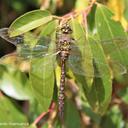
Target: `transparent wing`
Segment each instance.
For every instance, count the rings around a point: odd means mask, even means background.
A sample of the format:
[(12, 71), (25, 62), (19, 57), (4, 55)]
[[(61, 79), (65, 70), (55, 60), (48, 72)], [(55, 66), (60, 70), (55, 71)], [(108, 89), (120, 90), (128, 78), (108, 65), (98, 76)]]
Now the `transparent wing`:
[[(106, 63), (102, 63), (97, 60), (93, 58), (89, 58), (83, 59), (85, 58), (81, 58), (78, 56), (70, 56), (68, 61), (68, 65), (74, 73), (80, 75), (88, 77), (102, 77), (106, 75), (106, 71), (105, 71), (108, 66), (109, 65), (112, 71), (112, 75), (116, 74), (115, 75), (119, 74), (117, 75), (125, 74), (127, 71), (127, 69), (121, 64), (115, 61), (112, 61), (109, 63), (110, 62)], [(88, 68), (90, 67), (90, 60), (92, 60), (93, 68), (94, 69), (87, 69), (87, 67), (84, 66), (85, 62), (87, 66), (88, 64)], [(99, 70), (98, 72), (97, 65), (101, 67), (99, 68), (102, 69), (102, 71), (101, 69), (99, 73)], [(93, 70), (95, 71), (92, 71)]]
[(7, 41), (8, 42), (13, 43), (11, 44), (16, 45), (20, 43), (23, 43), (23, 35), (22, 35), (15, 37), (10, 38), (8, 34), (8, 28), (4, 28), (0, 29), (0, 37)]
[[(38, 37), (34, 35), (29, 33), (22, 35), (14, 37), (9, 37), (8, 32), (8, 28), (3, 28), (1, 29), (0, 30), (0, 37), (1, 37), (7, 41), (15, 45), (16, 47), (17, 45), (17, 52), (18, 56), (20, 56), (26, 58), (41, 57), (51, 55), (53, 54), (54, 55), (58, 54), (59, 52), (56, 51), (54, 43), (52, 46), (51, 41), (53, 41), (50, 37), (44, 36)], [(50, 52), (48, 52), (49, 46), (50, 44), (50, 46), (53, 50)], [(56, 41), (52, 42), (53, 43)]]
[[(10, 65), (16, 67), (14, 68), (18, 68), (23, 71), (28, 71), (26, 72), (30, 71), (31, 67), (33, 70), (38, 70), (42, 68), (45, 68), (48, 64), (50, 68), (50, 64), (52, 67), (54, 63), (54, 68), (57, 66), (56, 61), (56, 56), (55, 54), (49, 55), (39, 58), (35, 57), (37, 58), (27, 58), (20, 56), (15, 52), (14, 53), (8, 54), (0, 58), (0, 64), (6, 65)], [(35, 64), (33, 65), (30, 64), (34, 61), (36, 62), (34, 63), (38, 62), (40, 63), (37, 68), (36, 64)], [(50, 72), (50, 69), (46, 69), (49, 70)]]
[(33, 34), (30, 32), (28, 32), (24, 34), (17, 36), (13, 37), (9, 37), (8, 28), (1, 28), (0, 31), (0, 37), (7, 41), (8, 42), (9, 42), (15, 45), (22, 44), (27, 44), (31, 45), (29, 44), (33, 45), (37, 44), (42, 45), (47, 45), (52, 41), (56, 42), (55, 41), (55, 40), (52, 39), (48, 36), (38, 36), (34, 34)]
[[(17, 50), (18, 56), (25, 58), (25, 59), (42, 57), (51, 55), (52, 56), (56, 55), (61, 51), (56, 51), (56, 50), (53, 44), (52, 48), (55, 49), (49, 52), (49, 50), (48, 52), (50, 42), (52, 41), (55, 42), (55, 40), (53, 40), (50, 38), (46, 36), (45, 37), (43, 36), (38, 37), (32, 34), (26, 34), (19, 36), (11, 38), (8, 35), (8, 28), (4, 28), (0, 29), (0, 36), (4, 39), (13, 44), (17, 46)], [(98, 59), (94, 58), (91, 56), (87, 56), (87, 53), (86, 56), (81, 55), (81, 51), (79, 51), (78, 47), (75, 46), (80, 45), (76, 42), (80, 39), (76, 40), (75, 39), (76, 45), (71, 45), (71, 56), (70, 54), (68, 63), (72, 70), (76, 73), (82, 75), (92, 76), (93, 74), (93, 72), (90, 70), (89, 72), (90, 64), (92, 63), (94, 68), (94, 75), (98, 77), (104, 75), (104, 69), (107, 68), (108, 64), (106, 63), (101, 63)], [(117, 52), (119, 55), (121, 50), (127, 52), (128, 44), (128, 39), (123, 37), (116, 37), (118, 38), (107, 40), (100, 40), (98, 41), (102, 46), (104, 49), (105, 53), (109, 54), (110, 58), (112, 58), (111, 63), (111, 65), (115, 65), (116, 66), (112, 66), (115, 72), (119, 72), (122, 74), (126, 71), (125, 67), (117, 60), (116, 61), (116, 56)], [(98, 65), (100, 65), (100, 66), (103, 70), (103, 71), (99, 73), (95, 67)], [(80, 46), (86, 54), (86, 50), (84, 46)], [(81, 67), (84, 65), (86, 65), (85, 67)], [(96, 41), (92, 42), (95, 43), (95, 42)], [(32, 44), (34, 45), (29, 45)], [(84, 72), (83, 70), (84, 68)]]
[[(25, 34), (14, 37), (11, 37), (10, 39), (8, 32), (8, 28), (1, 28), (0, 31), (0, 37), (11, 43), (15, 45), (22, 43), (27, 44), (32, 44), (32, 42), (34, 42), (33, 44), (43, 45), (48, 46), (50, 42), (54, 42), (57, 40), (51, 39), (51, 37), (47, 36), (38, 36), (34, 34), (30, 33), (25, 33)], [(127, 36), (123, 36), (125, 37), (118, 37), (110, 39), (104, 40), (98, 40), (100, 41), (96, 40), (100, 43), (101, 43), (102, 46), (108, 48), (110, 51), (110, 53), (114, 51), (111, 51), (110, 46), (112, 45), (116, 45), (116, 48), (121, 49), (127, 49), (128, 47), (128, 40)], [(80, 36), (78, 39), (74, 40), (74, 42), (78, 42), (81, 38), (84, 38)], [(78, 43), (77, 45), (79, 45)]]
[(58, 51), (57, 51), (53, 48), (55, 47), (51, 47), (54, 49), (50, 51), (49, 50), (49, 46), (37, 45), (36, 44), (33, 48), (31, 45), (26, 45), (20, 44), (22, 45), (17, 45), (17, 52), (18, 56), (20, 56), (27, 59), (28, 57), (28, 59), (31, 58), (40, 58), (46, 56), (51, 56), (49, 55), (53, 56), (58, 54), (60, 52)]
[[(117, 36), (117, 37), (109, 39), (101, 40), (97, 39), (97, 36), (96, 39), (94, 40), (97, 40), (92, 43), (99, 42), (104, 48), (108, 48), (108, 49), (110, 53), (113, 52), (111, 49), (114, 44), (115, 46), (115, 47), (112, 48), (116, 50), (121, 50), (126, 49), (128, 48), (128, 37), (126, 36)], [(73, 41), (77, 43), (81, 38), (84, 38), (80, 36), (78, 39), (77, 39)], [(93, 37), (88, 37), (91, 38), (95, 38)], [(116, 47), (116, 49), (114, 48)]]
[(99, 41), (101, 40), (97, 41), (100, 42), (102, 45), (107, 47), (113, 44), (117, 45), (119, 48), (119, 49), (123, 49), (128, 48), (128, 37), (126, 36), (124, 37), (117, 37), (112, 39), (104, 40)]
[[(125, 67), (121, 62), (115, 59), (117, 58), (111, 58), (112, 53), (116, 50), (109, 51), (110, 54), (109, 58), (111, 59), (107, 59), (107, 54), (105, 58), (106, 60), (104, 62), (100, 62), (99, 59), (94, 57), (87, 54), (87, 48), (86, 50), (84, 46), (79, 46), (79, 44), (75, 43), (77, 44), (72, 46), (71, 53), (68, 60), (68, 65), (75, 74), (77, 74), (92, 77), (101, 77), (105, 75), (106, 71), (105, 71), (108, 67), (108, 65), (111, 70), (112, 68), (112, 73), (115, 74), (123, 74), (127, 72), (126, 68)], [(123, 38), (122, 40), (120, 39), (121, 40), (116, 39), (112, 40), (106, 40), (105, 42), (101, 41), (98, 43), (104, 43), (102, 44), (106, 47), (104, 48), (107, 49), (112, 48), (109, 46), (113, 45), (113, 41), (115, 41), (116, 45), (120, 45), (120, 49), (127, 49), (127, 43), (123, 44), (122, 43), (122, 42), (126, 42), (127, 40)], [(100, 72), (98, 71), (98, 67), (100, 67)], [(119, 51), (118, 48), (117, 51)], [(82, 54), (81, 52), (82, 49)], [(94, 43), (96, 42), (92, 42)], [(93, 45), (95, 44), (91, 44)]]

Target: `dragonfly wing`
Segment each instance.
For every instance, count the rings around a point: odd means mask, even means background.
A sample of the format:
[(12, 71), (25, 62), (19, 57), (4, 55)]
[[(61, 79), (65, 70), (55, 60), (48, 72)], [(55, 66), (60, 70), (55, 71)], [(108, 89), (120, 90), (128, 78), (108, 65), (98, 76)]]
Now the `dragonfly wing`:
[(118, 37), (106, 40), (101, 40), (101, 41), (99, 39), (99, 42), (101, 42), (102, 45), (105, 46), (109, 46), (113, 44), (117, 45), (119, 49), (123, 49), (128, 48), (128, 40), (127, 36), (125, 37)]
[[(87, 55), (84, 57), (80, 56), (80, 53), (78, 53), (78, 50), (76, 50), (75, 46), (71, 46), (72, 50), (73, 49), (75, 48), (71, 54), (68, 61), (69, 65), (73, 72), (74, 72), (81, 75), (92, 76), (93, 78), (93, 74), (90, 74), (90, 72), (88, 72), (87, 67), (84, 66), (84, 69), (81, 64), (84, 62), (87, 66), (88, 65), (90, 64), (90, 60), (93, 60), (94, 74), (94, 76), (98, 77), (102, 77), (100, 76), (105, 75), (104, 72), (104, 68), (107, 68), (108, 65), (112, 71), (113, 75), (116, 74), (122, 74), (126, 73), (126, 69), (124, 65), (123, 61), (120, 60), (121, 56), (122, 58), (121, 52), (124, 51), (122, 52), (126, 51), (127, 53), (128, 43), (128, 38), (118, 37), (113, 39), (94, 41), (89, 43), (93, 43), (91, 44), (92, 46), (94, 42), (95, 43), (99, 42), (98, 43), (102, 46), (105, 53), (106, 58), (106, 62), (101, 63), (98, 59), (90, 57)], [(97, 65), (101, 65), (100, 66), (103, 70), (100, 71), (100, 74), (97, 69), (96, 70)], [(82, 52), (83, 50), (86, 54), (86, 51), (84, 51), (88, 49), (84, 49), (85, 46), (79, 46), (83, 48)], [(120, 56), (120, 59), (117, 55), (117, 52)], [(126, 61), (125, 57), (124, 60)]]
[[(123, 36), (121, 37), (117, 37), (112, 39), (99, 41), (99, 42), (101, 45), (107, 58), (108, 58), (108, 61), (110, 66), (113, 70), (113, 72), (116, 76), (116, 73), (118, 76), (119, 72), (122, 74), (123, 74), (127, 72), (126, 69), (126, 68), (128, 64), (128, 58), (127, 60), (128, 52), (128, 40), (127, 36)], [(111, 61), (112, 63), (113, 65), (111, 65)], [(113, 64), (114, 62), (115, 64)], [(94, 42), (95, 44), (95, 41)]]
[(9, 42), (15, 45), (22, 43), (26, 44), (30, 44), (35, 45), (35, 44), (44, 45), (48, 45), (51, 41), (55, 41), (54, 42), (56, 41), (52, 39), (48, 36), (38, 36), (30, 32), (25, 33), (22, 35), (17, 36), (13, 37), (9, 37), (8, 29), (9, 30), (8, 28), (1, 28), (0, 31), (0, 37)]
[[(114, 54), (112, 53), (117, 51), (118, 52), (121, 50), (127, 50), (128, 48), (128, 37), (127, 36), (121, 37), (116, 37), (111, 39), (99, 40), (99, 38), (95, 37), (95, 38), (91, 36), (90, 37), (90, 38), (94, 38), (96, 40), (92, 42), (94, 43), (99, 42), (107, 53), (112, 54)], [(80, 36), (76, 41), (75, 39), (75, 42), (81, 40), (79, 39), (84, 38)]]
[[(106, 56), (110, 57), (113, 61), (115, 61), (124, 65), (128, 65), (128, 59), (127, 61), (128, 51), (127, 53), (128, 49), (128, 38), (126, 37), (122, 38), (124, 37), (119, 37), (112, 39), (108, 40), (104, 40), (100, 41), (99, 42), (103, 48), (104, 51)], [(94, 42), (95, 44), (95, 41)]]
[[(9, 65), (15, 66), (16, 67), (22, 70), (23, 72), (25, 68), (25, 72), (26, 71), (26, 67), (28, 72), (31, 68), (35, 71), (36, 70), (40, 70), (40, 68), (44, 68), (48, 65), (52, 65), (53, 67), (53, 62), (55, 67), (56, 67), (56, 62), (55, 64), (56, 60), (56, 56), (55, 54), (44, 56), (46, 57), (36, 58), (27, 58), (20, 56), (15, 52), (14, 53), (8, 54), (0, 58), (0, 64)], [(33, 64), (33, 62), (38, 63), (38, 67), (37, 68), (37, 64)], [(50, 69), (46, 69), (49, 70), (50, 72)]]
[(16, 55), (18, 54), (15, 52), (14, 53), (8, 54), (0, 58), (0, 64), (2, 65), (6, 65), (10, 67), (14, 67), (16, 70), (16, 68), (22, 71), (23, 72), (28, 72), (30, 69), (30, 62), (27, 58), (27, 60)]
[[(45, 47), (45, 49), (43, 48), (44, 49), (40, 51), (44, 52), (40, 54), (39, 55), (38, 59), (37, 57), (33, 58), (31, 62), (32, 62), (32, 67), (31, 72), (33, 73), (37, 73), (39, 76), (43, 73), (46, 78), (48, 74), (49, 76), (49, 73), (53, 70), (56, 65), (56, 56), (59, 52), (55, 50), (55, 45), (54, 43), (50, 43), (48, 47)], [(39, 44), (38, 46), (40, 46)], [(38, 66), (38, 70), (37, 68)]]
[[(90, 59), (88, 58), (89, 59), (85, 58), (87, 59), (77, 56), (72, 56), (74, 55), (70, 56), (69, 55), (68, 65), (74, 74), (76, 74), (88, 77), (95, 77), (93, 76), (100, 77), (101, 76), (99, 72), (95, 71), (94, 73), (94, 66), (92, 70), (92, 68), (89, 68), (90, 66), (90, 60), (92, 60), (92, 65), (93, 63), (93, 61), (91, 57)], [(87, 68), (88, 66), (88, 69)]]
[[(30, 32), (24, 34), (24, 35), (13, 37), (10, 38), (8, 32), (8, 28), (3, 28), (1, 29), (0, 30), (0, 36), (7, 41), (17, 46), (17, 51), (16, 53), (17, 59), (28, 60), (29, 60), (47, 57), (47, 58), (51, 58), (56, 56), (59, 52), (55, 50), (55, 44), (54, 46), (52, 42), (51, 44), (51, 38), (43, 36), (38, 37), (33, 34)], [(47, 60), (45, 64), (44, 62), (44, 65), (50, 64), (49, 63)], [(51, 50), (49, 52), (49, 45)], [(5, 59), (7, 57), (6, 55)]]
[[(95, 58), (92, 56), (85, 54), (87, 56), (83, 56), (84, 54), (79, 51), (77, 47), (77, 46), (72, 46), (71, 54), (70, 55), (68, 60), (68, 64), (72, 71), (76, 74), (85, 76), (90, 77), (102, 77), (104, 76), (106, 72), (105, 70), (108, 69), (108, 65), (110, 69), (110, 73), (111, 71), (112, 75), (117, 74), (125, 74), (127, 72), (125, 66), (117, 61), (113, 59), (109, 58), (108, 60), (106, 55), (105, 61), (106, 60), (105, 62), (101, 62), (96, 58)], [(84, 49), (84, 46), (79, 46), (80, 47), (82, 48), (83, 47), (82, 52), (85, 52), (86, 54), (86, 49)], [(98, 70), (99, 66), (100, 68), (100, 73)], [(92, 66), (93, 64), (93, 68), (92, 70)]]
[(112, 60), (108, 59), (108, 64), (111, 70), (113, 76), (123, 75), (127, 73), (127, 71), (126, 66), (125, 66), (117, 61)]
[[(104, 47), (109, 47), (113, 44), (118, 45), (116, 46), (120, 49), (127, 49), (128, 47), (128, 37), (126, 36), (122, 37), (117, 37), (109, 39), (101, 40), (97, 39), (97, 38), (96, 36), (95, 39), (94, 44), (96, 40), (97, 43), (98, 42)], [(79, 36), (81, 37), (77, 37), (79, 38), (74, 41), (77, 42), (82, 38), (84, 37)], [(109, 50), (110, 48), (110, 53), (114, 51), (111, 51), (110, 47)], [(94, 37), (90, 36), (90, 38), (94, 38)]]
[(17, 45), (18, 44), (23, 43), (23, 36), (22, 35), (14, 37), (11, 37), (10, 39), (8, 32), (8, 28), (3, 28), (1, 29), (0, 30), (0, 37), (13, 44), (13, 45)]
[[(80, 57), (76, 56), (70, 56), (68, 61), (68, 65), (74, 73), (80, 75), (88, 77), (103, 77), (105, 74), (105, 70), (108, 66), (110, 67), (110, 71), (112, 76), (118, 75), (122, 75), (126, 73), (127, 73), (127, 69), (121, 64), (117, 62), (113, 61), (105, 63), (102, 63), (95, 59), (93, 59), (93, 66), (94, 73), (93, 75), (91, 70), (93, 69), (86, 69), (83, 64), (86, 63), (86, 66), (87, 64), (89, 68), (90, 63), (90, 59), (92, 59), (92, 58), (81, 59)], [(100, 67), (100, 73), (98, 70), (97, 65), (101, 66)]]
[[(87, 57), (87, 51), (84, 45), (83, 46), (81, 45), (78, 46), (74, 44), (72, 44), (71, 47), (71, 49), (68, 61), (68, 65), (72, 71), (76, 74), (81, 75), (87, 75), (88, 72), (88, 76), (93, 77), (94, 75), (93, 68), (92, 64), (93, 62), (91, 54), (89, 54), (90, 56), (89, 55), (87, 60), (86, 55)], [(89, 51), (88, 51), (89, 53), (91, 52)]]
[(39, 45), (35, 45), (34, 47), (30, 45), (26, 44), (27, 45), (21, 44), (19, 45), (17, 45), (17, 52), (18, 56), (20, 56), (27, 59), (27, 58), (31, 59), (29, 58), (41, 58), (45, 56), (56, 55), (59, 53), (59, 52), (54, 49), (49, 52), (49, 50), (48, 52), (49, 46)]

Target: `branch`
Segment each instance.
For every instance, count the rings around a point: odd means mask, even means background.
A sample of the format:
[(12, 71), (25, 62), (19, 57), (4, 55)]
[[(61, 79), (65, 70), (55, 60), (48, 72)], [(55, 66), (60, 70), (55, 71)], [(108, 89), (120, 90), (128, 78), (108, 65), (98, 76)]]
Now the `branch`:
[[(72, 18), (75, 18), (79, 16), (80, 15), (81, 15), (85, 18), (84, 19), (87, 19), (86, 18), (90, 12), (93, 6), (96, 2), (96, 0), (92, 0), (89, 4), (87, 8), (81, 11), (74, 11), (70, 12), (67, 14), (61, 17), (55, 16), (52, 17), (59, 20), (62, 20), (62, 22), (69, 20)], [(86, 24), (86, 20), (85, 20), (84, 20), (85, 26)]]
[(41, 115), (36, 118), (33, 124), (38, 126), (38, 128), (42, 127), (43, 124), (42, 121), (45, 117), (47, 115), (53, 112), (53, 111), (55, 107), (55, 103), (53, 101), (52, 104), (50, 106), (49, 110), (47, 112), (43, 112)]

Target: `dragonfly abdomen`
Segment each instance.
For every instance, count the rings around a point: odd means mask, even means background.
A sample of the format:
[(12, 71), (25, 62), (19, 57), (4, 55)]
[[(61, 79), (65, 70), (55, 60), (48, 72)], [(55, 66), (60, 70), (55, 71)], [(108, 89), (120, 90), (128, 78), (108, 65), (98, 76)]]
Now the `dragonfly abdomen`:
[(66, 76), (65, 67), (65, 60), (62, 60), (61, 63), (61, 78), (60, 83), (59, 96), (58, 100), (59, 104), (59, 114), (60, 118), (63, 118), (64, 114), (63, 115), (64, 111), (64, 100), (65, 96), (64, 92), (65, 88), (65, 74)]

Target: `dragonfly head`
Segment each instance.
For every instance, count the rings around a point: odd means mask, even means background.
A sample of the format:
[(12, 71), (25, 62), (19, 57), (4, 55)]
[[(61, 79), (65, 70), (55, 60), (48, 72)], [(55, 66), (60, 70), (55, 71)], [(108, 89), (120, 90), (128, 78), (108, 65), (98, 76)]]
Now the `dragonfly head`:
[(61, 32), (64, 34), (72, 34), (72, 30), (69, 24), (65, 23), (66, 24), (63, 24), (61, 28)]

